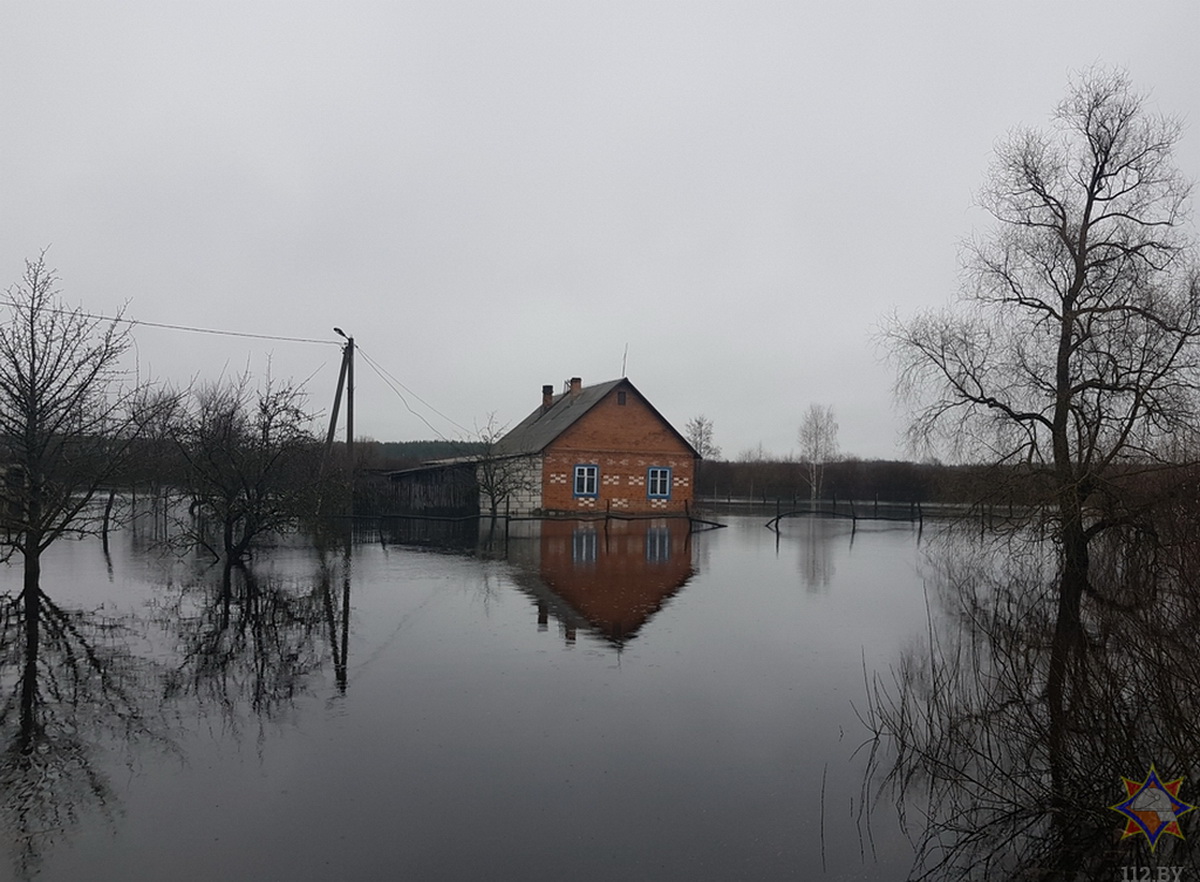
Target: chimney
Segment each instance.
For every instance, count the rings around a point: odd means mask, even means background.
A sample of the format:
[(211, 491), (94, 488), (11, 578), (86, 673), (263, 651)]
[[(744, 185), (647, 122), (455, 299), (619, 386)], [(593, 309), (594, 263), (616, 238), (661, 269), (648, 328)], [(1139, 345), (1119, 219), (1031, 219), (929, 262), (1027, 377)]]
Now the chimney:
[(580, 377), (572, 377), (570, 380), (570, 396), (573, 398), (579, 395), (582, 387), (582, 381)]
[(542, 407), (543, 413), (549, 410), (553, 402), (553, 385), (543, 385), (542, 390)]

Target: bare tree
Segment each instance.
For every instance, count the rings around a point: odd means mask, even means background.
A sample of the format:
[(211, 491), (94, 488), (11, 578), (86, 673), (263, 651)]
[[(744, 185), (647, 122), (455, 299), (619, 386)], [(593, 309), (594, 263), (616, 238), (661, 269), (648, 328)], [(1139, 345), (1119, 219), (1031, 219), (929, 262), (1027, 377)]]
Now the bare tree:
[(0, 487), (3, 532), (0, 542), (23, 557), (25, 598), (35, 604), (39, 584), (41, 554), (59, 537), (96, 530), (100, 517), (92, 505), (95, 494), (123, 468), (131, 445), (170, 399), (155, 396), (149, 386), (126, 374), (121, 363), (132, 342), (120, 319), (100, 319), (61, 302), (55, 271), (45, 265), (45, 252), (36, 260), (27, 262), (22, 282), (8, 289), (8, 314), (0, 323), (0, 458), (4, 471)]
[(720, 456), (721, 448), (715, 444), (713, 422), (702, 413), (687, 422), (685, 429), (685, 435), (688, 441), (702, 459), (713, 460)]
[(195, 392), (175, 431), (175, 441), (185, 463), (182, 488), (194, 519), (183, 521), (180, 538), (200, 544), (229, 566), (244, 559), (255, 544), (271, 534), (293, 527), (301, 518), (315, 514), (320, 496), (321, 450), (312, 415), (304, 409), (304, 391), (296, 385), (267, 380), (261, 388), (253, 389), (248, 375), (204, 386)]
[(1177, 120), (1150, 113), (1123, 73), (1090, 70), (1078, 78), (1056, 111), (1050, 133), (1020, 128), (1000, 146), (981, 200), (997, 224), (988, 237), (968, 246), (967, 282), (956, 307), (890, 323), (886, 331), (899, 367), (899, 388), (915, 406), (911, 434), (917, 443), (945, 443), (962, 458), (1025, 466), (1039, 473), (1059, 556), (1055, 650), (1049, 662), (1046, 695), (1051, 706), (1052, 742), (1061, 738), (1068, 655), (1082, 640), (1081, 609), (1085, 595), (1104, 603), (1089, 576), (1090, 544), (1105, 531), (1144, 524), (1143, 494), (1134, 492), (1141, 472), (1162, 464), (1172, 439), (1196, 425), (1200, 291), (1189, 257), (1194, 244), (1183, 227), (1191, 187), (1173, 165), (1172, 152), (1181, 130)]
[(969, 281), (956, 308), (922, 314), (907, 322), (894, 321), (887, 330), (900, 370), (900, 389), (916, 406), (910, 435), (918, 443), (945, 441), (962, 458), (1034, 465), (1046, 471), (1064, 554), (1064, 591), (1075, 608), (1087, 582), (1087, 541), (1130, 512), (1119, 510), (1118, 467), (1154, 463), (1177, 432), (1189, 432), (1196, 418), (1197, 338), (1200, 334), (1200, 294), (1182, 225), (1190, 188), (1170, 160), (1180, 129), (1177, 121), (1150, 114), (1123, 74), (1088, 71), (1072, 88), (1054, 116), (1054, 134), (1020, 129), (1000, 148), (981, 200), (998, 224), (990, 237), (969, 247)]
[(485, 501), (491, 518), (496, 519), (500, 508), (516, 494), (532, 489), (534, 482), (529, 457), (506, 455), (498, 451), (497, 446), (506, 433), (506, 427), (499, 424), (494, 413), (490, 413), (483, 427), (477, 430), (477, 438), (481, 448), (476, 461), (476, 479), (480, 490), (481, 500)]
[(766, 462), (772, 458), (771, 454), (765, 449), (761, 441), (755, 447), (745, 448), (738, 455), (738, 461), (744, 463), (762, 463)]
[(838, 452), (837, 432), (839, 427), (832, 406), (828, 405), (820, 405), (813, 403), (806, 411), (797, 434), (797, 442), (800, 449), (800, 457), (807, 470), (807, 477), (810, 488), (811, 499), (820, 498), (825, 465), (836, 459)]

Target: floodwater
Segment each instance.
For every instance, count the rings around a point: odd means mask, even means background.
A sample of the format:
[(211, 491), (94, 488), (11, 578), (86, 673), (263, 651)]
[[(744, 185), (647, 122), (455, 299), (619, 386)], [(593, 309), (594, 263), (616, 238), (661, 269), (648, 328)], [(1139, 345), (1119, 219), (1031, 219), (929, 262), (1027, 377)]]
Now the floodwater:
[[(390, 528), (365, 526), (322, 552), (299, 542), (260, 554), (247, 574), (162, 555), (136, 530), (114, 536), (108, 557), (97, 540), (57, 543), (44, 559), (41, 645), (31, 666), (26, 642), (3, 647), (3, 874), (48, 880), (699, 879), (905, 879), (913, 854), (892, 812), (865, 812), (865, 680), (889, 667), (929, 627), (917, 530), (908, 524), (786, 520), (779, 536), (763, 527), (766, 517), (721, 517), (729, 527), (690, 535), (679, 521), (615, 523), (556, 522), (495, 538), (488, 554), (401, 545)], [(20, 569), (1, 569), (2, 591), (19, 592)]]

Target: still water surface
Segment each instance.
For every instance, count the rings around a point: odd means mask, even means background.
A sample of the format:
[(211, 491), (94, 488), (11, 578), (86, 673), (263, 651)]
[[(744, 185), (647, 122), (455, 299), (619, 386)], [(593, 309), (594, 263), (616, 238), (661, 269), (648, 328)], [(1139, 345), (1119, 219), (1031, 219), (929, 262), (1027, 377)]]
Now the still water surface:
[[(46, 880), (701, 879), (904, 879), (912, 854), (889, 812), (865, 818), (862, 766), (864, 674), (886, 669), (928, 627), (918, 537), (910, 526), (790, 520), (777, 538), (758, 517), (726, 517), (728, 529), (689, 535), (674, 521), (620, 525), (548, 524), (536, 535), (511, 539), (504, 559), (402, 546), (383, 530), (362, 530), (351, 544), (322, 553), (299, 545), (260, 554), (250, 578), (159, 555), (134, 531), (114, 538), (109, 560), (96, 541), (56, 544), (44, 562), (44, 592), (74, 627), (37, 659), (43, 702), (19, 716), (15, 657), (6, 658), (6, 747), (40, 725), (42, 766), (5, 765), (6, 860), (0, 871)], [(69, 677), (64, 669), (89, 651), (104, 665), (104, 675)], [(19, 591), (20, 571), (9, 567), (0, 590)]]

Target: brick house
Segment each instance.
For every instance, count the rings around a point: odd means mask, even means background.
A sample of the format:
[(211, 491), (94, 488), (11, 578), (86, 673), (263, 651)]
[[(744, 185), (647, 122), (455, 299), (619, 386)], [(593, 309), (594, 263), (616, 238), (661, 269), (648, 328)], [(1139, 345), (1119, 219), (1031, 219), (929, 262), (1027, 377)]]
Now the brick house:
[(625, 514), (683, 512), (694, 497), (696, 451), (626, 378), (584, 387), (579, 377), (571, 379), (566, 391), (556, 396), (551, 385), (542, 387), (542, 404), (497, 442), (492, 455), (509, 463), (519, 480), (512, 480), (507, 502), (510, 514), (559, 514), (608, 511)]

